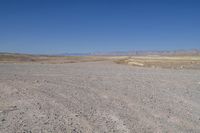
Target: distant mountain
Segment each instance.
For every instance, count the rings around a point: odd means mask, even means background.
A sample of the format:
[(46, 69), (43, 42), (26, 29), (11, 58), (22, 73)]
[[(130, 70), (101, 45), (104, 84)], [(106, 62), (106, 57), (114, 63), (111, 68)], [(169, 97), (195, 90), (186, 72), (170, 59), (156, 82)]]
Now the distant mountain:
[(142, 56), (153, 55), (169, 56), (177, 55), (182, 56), (186, 55), (184, 56), (195, 55), (200, 55), (200, 50), (198, 49), (194, 49), (190, 50), (177, 50), (171, 51), (167, 50), (155, 51), (124, 51), (108, 52), (103, 52), (93, 53), (89, 55), (95, 55), (110, 56), (140, 56), (144, 55)]
[(175, 50), (173, 51), (167, 50), (153, 51), (155, 50), (147, 51), (122, 51), (106, 52), (102, 52), (86, 53), (66, 53), (53, 55), (41, 54), (28, 54), (18, 53), (14, 53), (0, 52), (0, 55), (19, 55), (36, 56), (146, 56), (150, 55), (171, 56), (188, 56), (192, 55), (195, 56), (196, 55), (200, 56), (200, 49), (193, 49), (189, 50)]
[(64, 54), (59, 54), (59, 56), (89, 56), (94, 54), (88, 53), (62, 53)]

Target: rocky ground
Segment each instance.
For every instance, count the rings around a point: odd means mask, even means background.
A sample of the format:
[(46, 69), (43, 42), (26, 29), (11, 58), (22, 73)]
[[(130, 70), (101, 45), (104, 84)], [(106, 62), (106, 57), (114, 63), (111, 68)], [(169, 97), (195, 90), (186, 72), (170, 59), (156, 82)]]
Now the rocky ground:
[(24, 64), (0, 63), (0, 132), (3, 133), (55, 133), (110, 133), (114, 132), (119, 133), (148, 132), (200, 132), (200, 70), (180, 70), (153, 68), (142, 68), (117, 64), (110, 62), (104, 61), (102, 62), (87, 62), (67, 64), (44, 64), (30, 63)]

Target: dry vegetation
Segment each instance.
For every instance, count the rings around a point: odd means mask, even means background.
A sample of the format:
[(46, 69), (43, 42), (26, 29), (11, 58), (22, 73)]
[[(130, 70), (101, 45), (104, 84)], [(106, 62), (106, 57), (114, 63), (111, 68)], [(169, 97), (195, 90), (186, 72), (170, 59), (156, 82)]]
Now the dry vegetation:
[(28, 63), (32, 62), (32, 63), (36, 62), (37, 63), (47, 63), (54, 64), (71, 63), (83, 62), (98, 61), (104, 60), (106, 59), (102, 57), (90, 56), (42, 56), (44, 55), (38, 56), (30, 55), (14, 54), (0, 54), (0, 62), (9, 63), (7, 62), (12, 63), (24, 63), (28, 62)]
[(158, 56), (160, 55), (150, 56), (53, 56), (35, 55), (15, 54), (0, 54), (0, 62), (9, 63), (36, 63), (42, 63), (57, 64), (70, 63), (87, 62), (102, 61), (106, 60), (113, 61), (118, 64), (125, 64), (135, 66), (143, 67), (147, 67), (158, 68), (156, 67), (163, 68), (183, 69), (200, 69), (200, 56)]
[(131, 56), (129, 57), (125, 57), (120, 59), (116, 59), (115, 62), (119, 64), (126, 64), (135, 66), (146, 67), (151, 67), (156, 68), (154, 67), (169, 68), (180, 69), (184, 68), (189, 69), (200, 69), (200, 56)]

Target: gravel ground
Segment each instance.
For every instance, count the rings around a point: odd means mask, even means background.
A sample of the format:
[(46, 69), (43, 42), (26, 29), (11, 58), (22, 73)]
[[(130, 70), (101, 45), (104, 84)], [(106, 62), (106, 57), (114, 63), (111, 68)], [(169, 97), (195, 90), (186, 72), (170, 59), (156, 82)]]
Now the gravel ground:
[(6, 64), (0, 63), (0, 132), (3, 133), (55, 133), (110, 133), (114, 132), (119, 133), (150, 132), (200, 132), (200, 71), (196, 70), (176, 70), (153, 68), (140, 68), (129, 66), (115, 64), (111, 62), (87, 62), (83, 63), (61, 64), (14, 64), (8, 63)]

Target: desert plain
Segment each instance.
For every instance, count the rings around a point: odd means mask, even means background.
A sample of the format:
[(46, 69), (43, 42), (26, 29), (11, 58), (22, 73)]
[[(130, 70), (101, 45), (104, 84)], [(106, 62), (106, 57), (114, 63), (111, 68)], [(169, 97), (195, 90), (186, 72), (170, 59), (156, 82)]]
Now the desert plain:
[(25, 56), (21, 57), (4, 56), (0, 60), (0, 133), (141, 133), (184, 132), (186, 133), (191, 132), (195, 133), (200, 132), (200, 65), (199, 57), (35, 57)]

